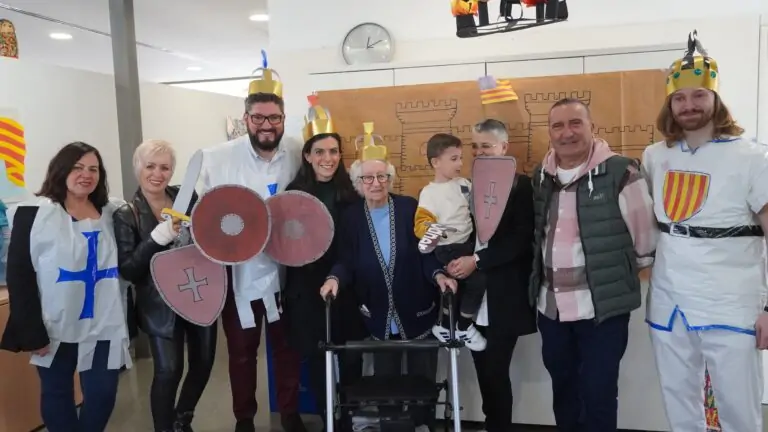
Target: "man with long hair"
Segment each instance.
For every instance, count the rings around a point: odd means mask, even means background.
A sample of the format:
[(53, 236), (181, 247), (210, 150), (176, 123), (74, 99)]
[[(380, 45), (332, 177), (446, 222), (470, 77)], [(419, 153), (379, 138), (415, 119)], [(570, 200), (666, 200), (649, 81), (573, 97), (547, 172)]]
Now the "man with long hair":
[(654, 200), (654, 211), (661, 232), (652, 273), (647, 314), (668, 419), (673, 432), (702, 431), (706, 428), (704, 403), (705, 369), (709, 372), (723, 431), (762, 432), (762, 364), (759, 350), (768, 348), (768, 314), (764, 310), (767, 290), (764, 233), (768, 223), (768, 147), (743, 138), (744, 130), (736, 124), (718, 93), (719, 72), (716, 63), (701, 46), (694, 32), (689, 38), (688, 50), (683, 58), (673, 63), (666, 81), (667, 98), (657, 120), (657, 127), (666, 140), (647, 147), (642, 159)]

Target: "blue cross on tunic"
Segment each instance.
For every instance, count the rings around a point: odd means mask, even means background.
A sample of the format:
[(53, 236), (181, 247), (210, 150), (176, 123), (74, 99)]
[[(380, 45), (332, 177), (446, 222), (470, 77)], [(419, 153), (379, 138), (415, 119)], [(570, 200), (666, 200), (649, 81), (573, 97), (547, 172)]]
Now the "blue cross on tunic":
[(86, 265), (84, 269), (79, 271), (72, 271), (60, 268), (57, 283), (62, 282), (83, 282), (85, 285), (85, 294), (83, 306), (79, 319), (94, 319), (95, 289), (98, 282), (103, 279), (118, 278), (118, 267), (102, 269), (98, 269), (98, 237), (101, 231), (93, 231), (91, 232), (82, 232), (87, 241), (87, 252)]

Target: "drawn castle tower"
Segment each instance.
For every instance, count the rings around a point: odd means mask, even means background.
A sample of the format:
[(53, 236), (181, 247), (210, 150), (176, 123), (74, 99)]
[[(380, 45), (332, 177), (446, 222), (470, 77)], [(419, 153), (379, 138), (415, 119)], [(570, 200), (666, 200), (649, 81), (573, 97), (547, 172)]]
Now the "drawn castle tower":
[(531, 173), (535, 167), (542, 161), (549, 148), (548, 116), (551, 106), (559, 100), (568, 97), (577, 99), (588, 105), (591, 101), (591, 91), (578, 92), (574, 91), (569, 94), (565, 92), (555, 93), (547, 93), (525, 94), (525, 107), (530, 116), (528, 139), (528, 151), (524, 168), (524, 172)]
[(398, 192), (417, 197), (420, 189), (432, 177), (432, 171), (426, 158), (426, 143), (435, 133), (452, 133), (452, 122), (458, 110), (458, 100), (433, 100), (398, 103), (396, 107), (396, 115), (402, 126), (400, 154), (400, 165), (398, 169), (400, 181), (396, 185)]

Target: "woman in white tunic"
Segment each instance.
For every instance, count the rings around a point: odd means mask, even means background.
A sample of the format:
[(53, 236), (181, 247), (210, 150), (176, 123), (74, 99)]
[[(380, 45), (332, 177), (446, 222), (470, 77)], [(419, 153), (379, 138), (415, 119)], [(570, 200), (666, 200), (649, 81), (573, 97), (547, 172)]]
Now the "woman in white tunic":
[[(50, 162), (44, 183), (36, 199), (21, 204), (9, 218), (12, 222), (8, 259), (7, 282), (10, 300), (10, 317), (0, 347), (9, 351), (32, 353), (31, 363), (37, 366), (41, 382), (41, 415), (49, 432), (104, 432), (114, 407), (120, 368), (130, 364), (125, 292), (118, 278), (116, 246), (113, 231), (112, 214), (118, 205), (109, 201), (106, 173), (100, 154), (94, 147), (79, 141), (64, 146)], [(79, 372), (83, 395), (83, 403), (78, 415), (74, 398), (74, 372)]]

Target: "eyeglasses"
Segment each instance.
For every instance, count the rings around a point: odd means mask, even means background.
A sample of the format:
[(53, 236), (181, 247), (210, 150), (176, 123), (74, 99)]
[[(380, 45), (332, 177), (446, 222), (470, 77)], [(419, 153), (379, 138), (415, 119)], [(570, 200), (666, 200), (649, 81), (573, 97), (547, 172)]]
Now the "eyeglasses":
[(370, 175), (366, 176), (361, 176), (359, 177), (364, 184), (368, 184), (369, 185), (373, 183), (375, 178), (379, 183), (387, 183), (390, 179), (390, 175), (388, 174), (381, 174), (374, 176)]
[(479, 148), (483, 150), (489, 150), (497, 146), (499, 144), (495, 144), (483, 143), (479, 145), (476, 143), (472, 143), (472, 147), (475, 151)]
[(263, 124), (267, 119), (271, 125), (279, 125), (283, 120), (285, 116), (281, 114), (277, 114), (265, 116), (258, 114), (249, 114), (250, 119), (253, 124), (259, 125)]

